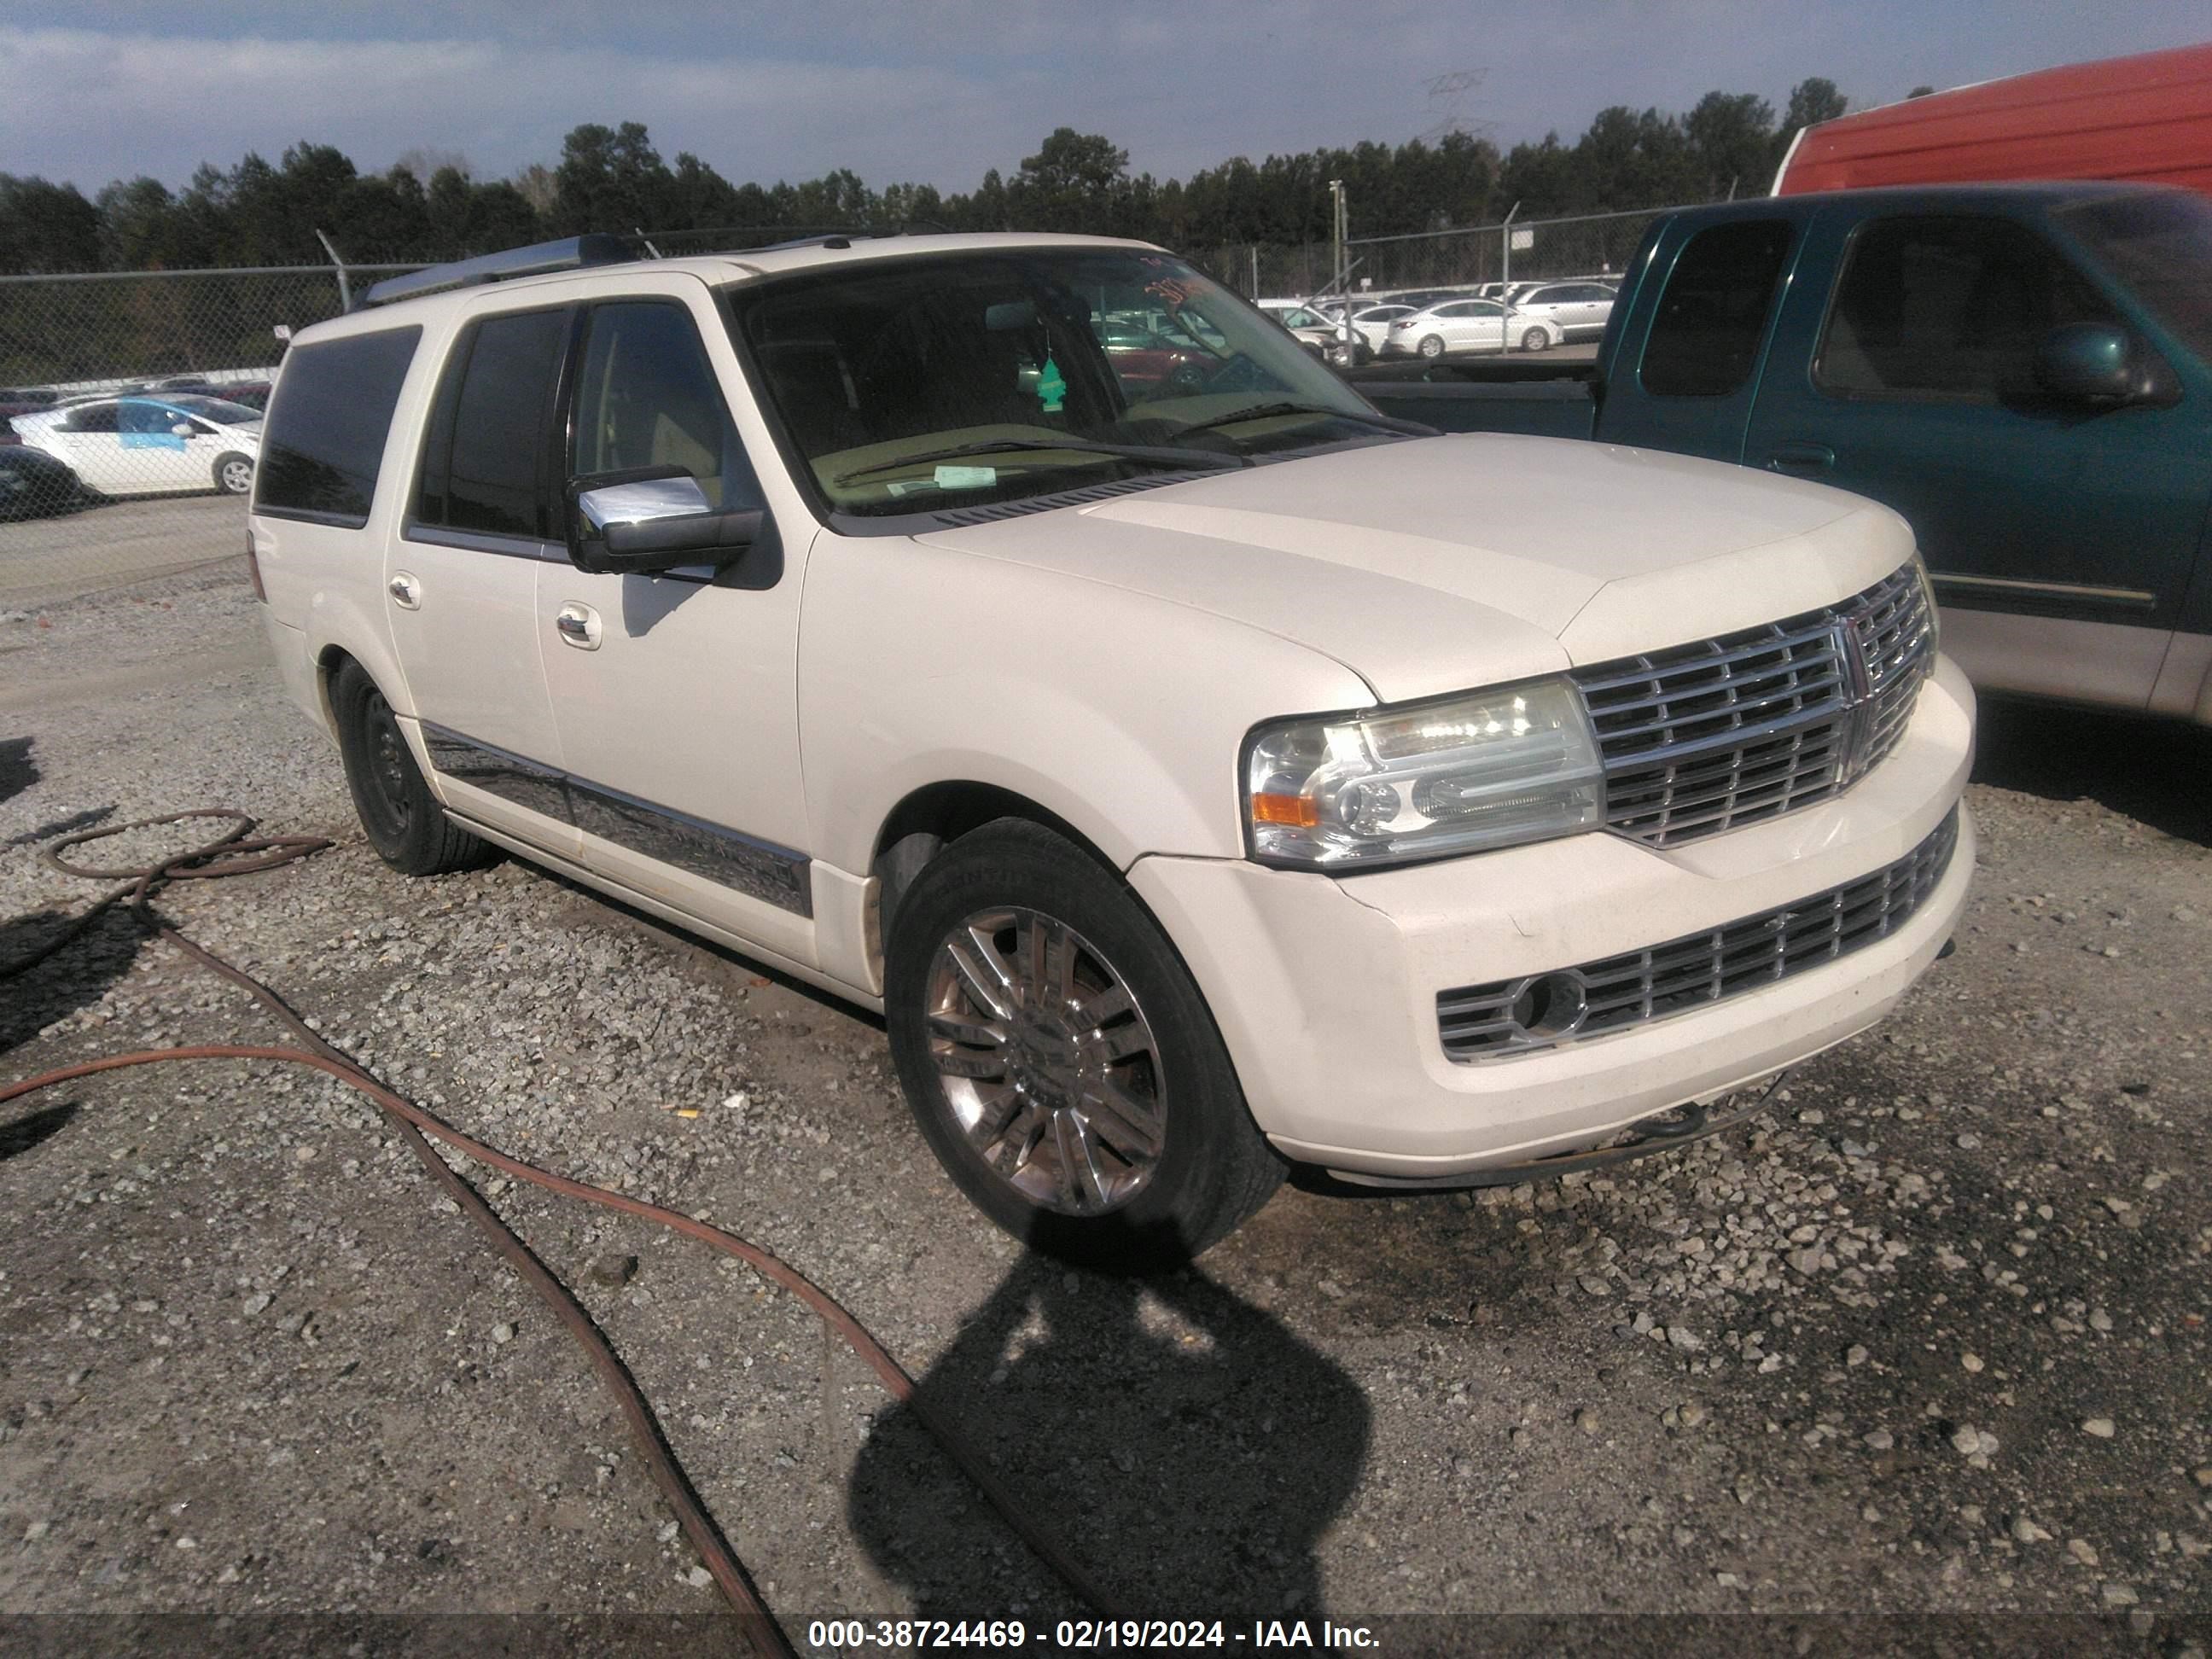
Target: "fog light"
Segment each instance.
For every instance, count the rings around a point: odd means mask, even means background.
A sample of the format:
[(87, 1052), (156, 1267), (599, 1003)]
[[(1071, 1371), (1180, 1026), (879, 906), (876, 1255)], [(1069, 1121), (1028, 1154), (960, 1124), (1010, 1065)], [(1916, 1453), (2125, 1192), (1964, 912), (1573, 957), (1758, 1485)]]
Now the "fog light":
[(1518, 1029), (1531, 1038), (1554, 1040), (1575, 1031), (1587, 1013), (1587, 988), (1579, 975), (1567, 971), (1555, 971), (1523, 980), (1509, 1007), (1508, 1016)]

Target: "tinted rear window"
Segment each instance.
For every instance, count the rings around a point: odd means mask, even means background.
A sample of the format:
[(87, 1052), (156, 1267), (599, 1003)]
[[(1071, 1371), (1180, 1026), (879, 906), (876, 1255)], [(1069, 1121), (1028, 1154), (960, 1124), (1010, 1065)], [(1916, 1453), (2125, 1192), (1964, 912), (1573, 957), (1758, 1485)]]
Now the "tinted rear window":
[(1694, 234), (1676, 261), (1660, 301), (1642, 360), (1641, 381), (1645, 392), (1662, 396), (1723, 397), (1741, 388), (1752, 374), (1791, 246), (1791, 227), (1781, 221), (1752, 221), (1711, 227)]
[(280, 394), (272, 399), (257, 473), (256, 510), (281, 516), (307, 517), (359, 528), (368, 517), (397, 399), (420, 338), (421, 328), (410, 326), (294, 347), (283, 365)]
[(426, 453), (416, 512), (422, 521), (458, 529), (541, 539), (549, 536), (547, 421), (572, 314), (562, 309), (492, 316), (474, 325), (450, 358)]

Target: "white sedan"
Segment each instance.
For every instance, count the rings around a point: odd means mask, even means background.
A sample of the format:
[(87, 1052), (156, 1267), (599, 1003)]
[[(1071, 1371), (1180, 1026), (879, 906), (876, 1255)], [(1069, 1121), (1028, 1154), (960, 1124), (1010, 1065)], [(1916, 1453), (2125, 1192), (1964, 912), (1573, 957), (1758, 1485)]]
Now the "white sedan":
[(1439, 302), (1389, 321), (1380, 355), (1394, 356), (1415, 356), (1429, 360), (1465, 351), (1500, 349), (1505, 338), (1506, 310), (1494, 300), (1462, 299)]
[(85, 487), (107, 495), (209, 491), (242, 495), (250, 491), (261, 446), (261, 412), (209, 396), (178, 394), (167, 398), (131, 396), (81, 402), (37, 415), (15, 417), (14, 423), (21, 441), (65, 463)]

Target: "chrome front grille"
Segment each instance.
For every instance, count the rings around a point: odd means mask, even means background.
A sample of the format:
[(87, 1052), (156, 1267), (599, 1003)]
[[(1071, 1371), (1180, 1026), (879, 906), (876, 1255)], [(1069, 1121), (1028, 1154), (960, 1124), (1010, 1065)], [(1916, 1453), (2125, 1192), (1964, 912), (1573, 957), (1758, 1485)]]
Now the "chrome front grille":
[(1956, 845), (1959, 817), (1955, 808), (1915, 850), (1897, 862), (1851, 882), (1778, 908), (1633, 952), (1541, 974), (1446, 990), (1437, 997), (1442, 1044), (1450, 1059), (1468, 1062), (1523, 1054), (1629, 1028), (1728, 999), (1850, 954), (1888, 935), (1918, 909), (1942, 877)]
[(1826, 799), (1886, 757), (1904, 730), (1934, 655), (1932, 620), (1917, 568), (1909, 564), (1842, 604), (1751, 629), (1575, 671), (1599, 741), (1607, 785), (1608, 827), (1654, 846), (1669, 846), (1780, 815)]

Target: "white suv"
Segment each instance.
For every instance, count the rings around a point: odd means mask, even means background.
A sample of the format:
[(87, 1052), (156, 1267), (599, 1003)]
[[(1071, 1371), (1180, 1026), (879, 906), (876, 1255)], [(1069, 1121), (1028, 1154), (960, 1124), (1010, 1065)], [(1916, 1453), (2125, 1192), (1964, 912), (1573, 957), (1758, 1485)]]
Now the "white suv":
[[(1966, 896), (1974, 837), (1960, 799), (1972, 746), (1972, 694), (1945, 659), (1907, 526), (1884, 507), (1813, 484), (1662, 454), (1530, 438), (1426, 436), (1381, 416), (1249, 305), (1158, 248), (1096, 239), (1004, 235), (829, 240), (709, 258), (635, 263), (606, 238), (524, 251), (384, 283), (358, 311), (299, 334), (274, 391), (250, 526), (271, 643), (297, 700), (336, 734), (367, 839), (397, 869), (428, 876), (508, 848), (884, 1015), (898, 1071), (922, 1134), (983, 1211), (1037, 1247), (1108, 1261), (1168, 1259), (1204, 1248), (1264, 1203), (1291, 1159), (1376, 1184), (1474, 1185), (1680, 1140), (1729, 1116), (1706, 1109), (1878, 1020), (1944, 947)], [(1212, 360), (1180, 376), (1105, 351), (1098, 318), (1159, 308)]]

